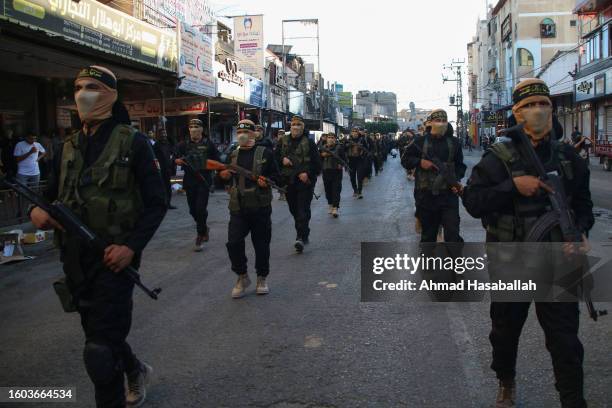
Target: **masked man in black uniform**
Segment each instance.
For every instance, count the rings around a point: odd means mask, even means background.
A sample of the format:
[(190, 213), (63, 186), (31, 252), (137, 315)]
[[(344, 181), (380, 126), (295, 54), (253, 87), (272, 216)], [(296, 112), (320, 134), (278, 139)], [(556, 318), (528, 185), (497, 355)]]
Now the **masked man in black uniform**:
[(465, 174), (466, 167), (463, 161), (463, 155), (460, 141), (453, 136), (453, 127), (448, 123), (446, 111), (438, 109), (429, 114), (427, 131), (424, 136), (416, 136), (413, 143), (407, 147), (402, 159), (402, 165), (408, 170), (416, 169), (415, 174), (415, 190), (416, 216), (419, 220), (422, 227), (421, 242), (436, 242), (440, 225), (444, 228), (444, 241), (449, 242), (462, 242), (459, 232), (460, 228), (459, 205), (458, 195), (461, 191), (455, 186), (450, 186), (432, 160), (436, 158), (445, 165), (457, 181), (461, 180)]
[[(549, 211), (550, 203), (544, 190), (551, 190), (536, 175), (522, 147), (511, 140), (493, 144), (475, 167), (463, 195), (464, 206), (471, 215), (482, 219), (487, 231), (487, 242), (520, 242), (536, 219)], [(513, 113), (517, 123), (524, 123), (524, 130), (547, 172), (557, 172), (561, 178), (577, 228), (582, 232), (584, 241), (594, 222), (589, 184), (589, 169), (571, 146), (557, 141), (553, 128), (552, 107), (548, 87), (541, 79), (527, 79), (518, 84), (513, 94)], [(577, 303), (540, 303), (535, 303), (537, 317), (544, 331), (547, 349), (551, 354), (556, 382), (563, 408), (582, 408), (586, 406), (583, 394), (583, 348), (578, 336), (579, 312)], [(491, 367), (496, 373), (499, 383), (496, 407), (514, 407), (516, 388), (515, 382), (517, 350), (520, 334), (528, 313), (530, 302), (518, 303), (492, 302), (490, 311), (492, 327), (489, 337), (493, 348), (493, 361)], [(562, 238), (552, 230), (549, 241), (554, 242)]]
[(332, 155), (334, 154), (344, 160), (345, 160), (343, 147), (337, 143), (336, 137), (332, 132), (326, 135), (321, 147), (321, 154), (323, 174), (323, 179), (326, 197), (329, 207), (328, 213), (337, 219), (339, 207), (342, 187), (343, 168), (341, 162)]
[(176, 164), (184, 167), (184, 172), (183, 187), (186, 193), (190, 213), (196, 223), (197, 236), (195, 242), (194, 251), (199, 252), (203, 251), (203, 242), (209, 241), (209, 228), (207, 224), (208, 213), (207, 209), (209, 196), (212, 184), (212, 176), (210, 171), (206, 170), (206, 159), (219, 160), (219, 153), (213, 142), (205, 135), (202, 121), (198, 119), (192, 119), (189, 123), (189, 140), (178, 144)]
[[(152, 149), (146, 137), (127, 124), (130, 120), (123, 115), (127, 110), (117, 102), (117, 79), (110, 70), (99, 66), (91, 66), (80, 71), (75, 82), (75, 99), (79, 116), (83, 125), (81, 131), (66, 138), (60, 154), (55, 156), (55, 178), (50, 182), (48, 196), (50, 200), (58, 200), (74, 211), (79, 218), (100, 237), (111, 243), (105, 250), (103, 258), (84, 245), (80, 238), (66, 233), (48, 213), (38, 207), (30, 208), (30, 218), (35, 226), (42, 229), (55, 228), (68, 289), (72, 296), (74, 306), (80, 317), (85, 336), (84, 360), (87, 372), (94, 385), (96, 406), (100, 408), (119, 408), (140, 406), (144, 402), (147, 383), (152, 371), (151, 367), (137, 359), (126, 341), (131, 325), (133, 301), (132, 296), (134, 284), (123, 271), (129, 264), (138, 269), (143, 250), (162, 221), (166, 211), (167, 202), (166, 193)], [(128, 389), (127, 398), (124, 385), (127, 376)]]
[(310, 231), (309, 224), (311, 216), (311, 206), (316, 180), (321, 171), (321, 164), (318, 150), (315, 143), (308, 138), (308, 134), (304, 130), (304, 123), (302, 117), (294, 116), (291, 121), (290, 134), (283, 136), (279, 139), (275, 154), (277, 162), (280, 168), (283, 184), (287, 186), (287, 192), (286, 197), (290, 211), (295, 220), (296, 240), (294, 245), (296, 252), (303, 253), (304, 244), (308, 244)]
[(237, 282), (232, 290), (232, 298), (243, 298), (246, 288), (251, 284), (247, 271), (247, 258), (245, 254), (245, 237), (250, 233), (256, 256), (255, 267), (257, 275), (256, 294), (263, 295), (269, 293), (267, 278), (269, 271), (270, 246), (272, 230), (271, 214), (272, 190), (263, 177), (274, 180), (278, 179), (278, 168), (275, 160), (272, 151), (263, 146), (255, 144), (256, 132), (254, 123), (249, 120), (243, 120), (238, 123), (237, 135), (238, 148), (232, 152), (228, 160), (232, 164), (253, 172), (259, 178), (255, 181), (238, 174), (232, 174), (229, 169), (221, 171), (219, 175), (224, 180), (231, 180), (229, 208), (230, 212), (230, 221), (228, 227), (228, 241), (226, 245), (233, 270), (238, 276)]
[(353, 128), (349, 139), (345, 144), (345, 151), (347, 156), (350, 169), (349, 175), (353, 191), (353, 198), (363, 199), (362, 191), (364, 179), (366, 178), (368, 167), (371, 166), (368, 158), (369, 146), (365, 137), (360, 134), (360, 130), (357, 128)]

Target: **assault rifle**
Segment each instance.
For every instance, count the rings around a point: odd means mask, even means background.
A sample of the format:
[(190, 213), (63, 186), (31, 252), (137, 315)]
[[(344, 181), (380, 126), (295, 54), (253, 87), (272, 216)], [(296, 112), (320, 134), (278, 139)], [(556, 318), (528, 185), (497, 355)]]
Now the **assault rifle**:
[(183, 160), (183, 164), (181, 167), (185, 170), (186, 170), (191, 174), (195, 176), (198, 180), (204, 184), (211, 190), (212, 190), (210, 185), (206, 179), (200, 172), (201, 171), (196, 171), (190, 163), (188, 163), (183, 157), (182, 162)]
[(331, 150), (322, 146), (321, 145), (320, 150), (320, 151), (325, 152), (329, 154), (334, 158), (344, 167), (348, 170), (350, 171), (351, 170), (349, 164), (344, 160), (337, 154)]
[[(102, 255), (109, 244), (91, 230), (67, 207), (59, 201), (51, 203), (18, 180), (14, 179), (0, 178), (0, 184), (3, 184), (10, 188), (20, 195), (45, 211), (61, 225), (66, 231), (69, 234), (77, 236), (89, 247), (101, 255)], [(121, 272), (126, 274), (131, 281), (142, 290), (151, 298), (157, 300), (162, 288), (149, 289), (143, 284), (136, 269), (130, 265)]]
[[(300, 167), (295, 167), (290, 178), (292, 181), (298, 175), (302, 172)], [(293, 154), (289, 154), (288, 153), (287, 158), (293, 163), (299, 162), (298, 161)], [(313, 194), (316, 200), (320, 200), (320, 195), (317, 195), (314, 191), (314, 187), (313, 189)], [(309, 180), (308, 185), (309, 185), (313, 184), (311, 180)]]
[(208, 159), (206, 164), (207, 170), (218, 170), (216, 171), (228, 170), (232, 171), (249, 179), (256, 182), (258, 179), (262, 179), (272, 188), (282, 193), (286, 193), (286, 189), (279, 186), (271, 179), (263, 176), (258, 176), (252, 172), (240, 166), (232, 164), (225, 164), (218, 161)]
[(427, 160), (431, 161), (434, 165), (434, 169), (442, 176), (447, 184), (451, 187), (455, 187), (458, 191), (459, 194), (461, 194), (463, 190), (463, 186), (456, 178), (450, 167), (446, 163), (442, 162), (439, 158), (431, 156), (428, 151), (428, 153), (423, 155), (423, 150), (415, 143), (415, 139), (411, 143), (406, 146), (405, 151), (406, 152), (408, 151), (409, 147), (414, 146), (421, 154)]
[[(505, 130), (501, 132), (508, 137), (520, 147), (535, 170), (540, 180), (551, 188), (546, 190), (552, 209), (552, 210), (539, 218), (525, 237), (525, 242), (540, 242), (554, 228), (558, 226), (561, 231), (564, 242), (582, 242), (582, 235), (576, 226), (570, 208), (568, 207), (567, 200), (562, 182), (558, 175), (547, 173), (530, 140), (524, 131), (524, 124), (522, 123)], [(584, 284), (582, 284), (582, 294), (590, 316), (595, 322), (599, 316), (607, 315), (607, 310), (596, 310), (590, 296), (590, 291), (586, 289)]]

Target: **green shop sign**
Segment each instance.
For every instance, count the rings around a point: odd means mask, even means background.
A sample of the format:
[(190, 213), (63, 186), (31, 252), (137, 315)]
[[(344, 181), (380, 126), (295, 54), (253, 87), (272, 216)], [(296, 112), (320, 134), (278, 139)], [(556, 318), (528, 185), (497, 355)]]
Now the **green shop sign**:
[(77, 2), (70, 0), (0, 0), (0, 18), (54, 35), (58, 35), (80, 44), (168, 71), (176, 72), (178, 51), (176, 31), (166, 31), (148, 24), (94, 0), (81, 0)]

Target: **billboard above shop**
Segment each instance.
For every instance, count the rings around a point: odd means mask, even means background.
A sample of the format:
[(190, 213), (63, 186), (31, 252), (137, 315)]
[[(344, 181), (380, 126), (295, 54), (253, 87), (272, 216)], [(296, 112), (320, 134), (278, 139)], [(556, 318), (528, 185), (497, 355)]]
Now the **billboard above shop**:
[(204, 27), (193, 27), (181, 22), (180, 25), (180, 55), (178, 69), (178, 77), (181, 78), (179, 89), (194, 94), (206, 96), (216, 96), (214, 69), (213, 70), (214, 49), (211, 30)]
[(77, 2), (70, 0), (17, 0), (15, 1), (4, 1), (4, 8), (0, 8), (0, 18), (37, 30), (41, 30), (53, 35), (61, 36), (70, 41), (167, 71), (176, 72), (178, 51), (176, 34), (174, 30), (162, 30), (94, 0), (81, 0)]
[(263, 79), (264, 71), (264, 49), (263, 26), (263, 15), (246, 15), (244, 16), (238, 16), (234, 17), (234, 29), (233, 33), (234, 45), (234, 55), (236, 56), (240, 70), (259, 79)]

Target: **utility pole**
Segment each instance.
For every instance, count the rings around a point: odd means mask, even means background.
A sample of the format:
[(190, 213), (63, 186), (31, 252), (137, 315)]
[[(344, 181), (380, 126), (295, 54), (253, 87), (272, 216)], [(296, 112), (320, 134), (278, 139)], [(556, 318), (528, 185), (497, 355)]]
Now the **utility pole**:
[(449, 105), (457, 108), (457, 120), (456, 124), (457, 130), (457, 135), (462, 138), (465, 134), (465, 126), (463, 114), (463, 104), (462, 71), (465, 60), (453, 60), (450, 65), (444, 65), (444, 69), (448, 69), (455, 74), (455, 78), (450, 78), (443, 76), (443, 83), (450, 82), (457, 82), (457, 89), (456, 94), (450, 97)]

